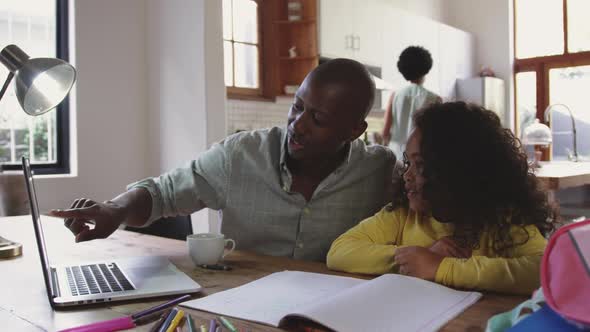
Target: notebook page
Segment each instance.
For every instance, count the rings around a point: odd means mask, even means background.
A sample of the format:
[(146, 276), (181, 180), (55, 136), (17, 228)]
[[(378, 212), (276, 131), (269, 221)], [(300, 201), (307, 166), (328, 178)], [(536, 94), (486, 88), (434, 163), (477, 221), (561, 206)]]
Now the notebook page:
[(299, 307), (304, 308), (318, 303), (343, 290), (368, 281), (361, 279), (295, 271), (284, 271), (269, 275), (239, 287), (220, 292), (198, 299), (189, 301), (181, 304), (183, 306), (271, 325), (278, 326), (281, 319), (288, 314), (293, 312)]
[(387, 274), (345, 290), (316, 305), (308, 307), (301, 307), (296, 314), (321, 323), (332, 329), (343, 332), (350, 331), (436, 331), (453, 318), (457, 316), (481, 297), (481, 293), (473, 292), (457, 291), (435, 283), (416, 278), (393, 274)]

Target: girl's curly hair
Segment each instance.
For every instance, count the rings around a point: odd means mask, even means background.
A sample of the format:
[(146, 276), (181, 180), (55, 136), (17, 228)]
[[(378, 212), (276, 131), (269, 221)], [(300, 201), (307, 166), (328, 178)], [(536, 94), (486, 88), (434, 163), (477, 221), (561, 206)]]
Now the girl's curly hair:
[[(455, 225), (454, 238), (460, 245), (474, 249), (478, 247), (480, 237), (484, 231), (490, 232), (493, 239), (493, 249), (497, 254), (504, 255), (510, 249), (527, 241), (529, 236), (524, 227), (533, 223), (545, 237), (554, 230), (558, 220), (556, 207), (550, 204), (545, 193), (529, 167), (526, 155), (522, 150), (520, 142), (509, 129), (503, 128), (496, 114), (479, 106), (462, 102), (433, 104), (415, 114), (413, 118), (414, 127), (421, 131), (422, 139), (420, 149), (424, 164), (423, 175), (426, 181), (423, 190), (423, 197), (430, 203), (432, 215), (440, 221), (451, 222)], [(409, 205), (403, 188), (404, 184), (402, 178), (391, 208)], [(510, 228), (519, 225), (526, 236), (523, 242), (516, 243), (510, 235)]]

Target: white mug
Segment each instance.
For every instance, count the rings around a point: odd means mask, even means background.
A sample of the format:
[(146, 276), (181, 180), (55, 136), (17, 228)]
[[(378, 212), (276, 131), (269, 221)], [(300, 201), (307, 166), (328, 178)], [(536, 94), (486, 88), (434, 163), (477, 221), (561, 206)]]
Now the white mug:
[[(187, 244), (190, 256), (193, 261), (197, 266), (205, 264), (208, 265), (212, 265), (216, 264), (221, 260), (229, 253), (235, 249), (235, 241), (231, 239), (225, 239), (223, 234), (208, 233), (191, 234), (187, 236)], [(227, 248), (228, 243), (231, 243), (231, 247)]]

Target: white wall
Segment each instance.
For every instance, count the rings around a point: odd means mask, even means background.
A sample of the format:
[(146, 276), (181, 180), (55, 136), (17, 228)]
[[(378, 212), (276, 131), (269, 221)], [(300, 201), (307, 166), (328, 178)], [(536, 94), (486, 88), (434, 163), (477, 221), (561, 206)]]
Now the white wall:
[(513, 66), (513, 25), (511, 0), (447, 0), (445, 4), (445, 9), (444, 19), (445, 23), (471, 33), (475, 36), (476, 67), (478, 70), (483, 66), (491, 67), (495, 72), (496, 76), (505, 80), (506, 96), (506, 108), (509, 119), (505, 119), (510, 128), (514, 129), (513, 84), (512, 70)]
[[(72, 27), (72, 61), (79, 73), (72, 101), (72, 139), (74, 140), (72, 162), (76, 173), (67, 177), (39, 177), (37, 184), (42, 210), (68, 206), (76, 197), (89, 197), (100, 201), (108, 199), (125, 190), (127, 184), (147, 176), (153, 176), (196, 157), (212, 143), (225, 135), (225, 128), (221, 25), (221, 5), (208, 0), (124, 0), (71, 0), (75, 23)], [(193, 216), (197, 223), (207, 220), (207, 212)]]
[(446, 12), (445, 7), (451, 2), (455, 0), (389, 0), (389, 1), (393, 7), (404, 10), (414, 15), (420, 16), (428, 18), (444, 23)]
[(124, 190), (127, 183), (147, 175), (147, 106), (145, 40), (145, 6), (143, 0), (128, 0), (124, 1), (110, 0), (99, 1), (87, 0), (78, 0), (71, 4), (72, 21), (73, 59), (78, 75), (73, 93), (76, 97), (71, 104), (72, 118), (71, 134), (74, 141), (77, 137), (77, 144), (72, 147), (72, 167), (78, 172), (69, 177), (38, 177), (37, 188), (42, 210), (69, 206), (72, 200), (82, 196), (104, 201)]
[[(225, 137), (227, 129), (227, 115), (225, 111), (226, 93), (224, 78), (224, 63), (222, 37), (223, 33), (222, 22), (222, 1), (215, 1), (205, 0), (204, 9), (204, 23), (205, 43), (204, 47), (205, 65), (205, 85), (206, 133), (207, 147)], [(221, 219), (216, 211), (209, 210), (197, 212), (201, 216), (198, 220), (193, 214), (193, 229), (196, 233), (202, 231), (215, 231), (220, 232), (221, 228)], [(203, 216), (206, 212), (208, 215), (208, 229), (204, 229)]]
[[(207, 1), (170, 0), (166, 1), (150, 0), (147, 4), (147, 56), (149, 119), (150, 172), (153, 176), (194, 159), (200, 152), (205, 150), (214, 142), (225, 136), (224, 98), (221, 17), (221, 2)], [(192, 216), (194, 228), (198, 231), (206, 231), (208, 227), (203, 228), (208, 218), (207, 211), (201, 211)], [(216, 220), (215, 213), (212, 219)]]

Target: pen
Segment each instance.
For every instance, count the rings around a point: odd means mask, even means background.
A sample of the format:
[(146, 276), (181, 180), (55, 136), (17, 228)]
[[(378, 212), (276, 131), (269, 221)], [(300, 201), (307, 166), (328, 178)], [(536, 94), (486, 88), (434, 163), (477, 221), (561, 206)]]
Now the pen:
[(75, 327), (63, 330), (60, 332), (90, 332), (113, 331), (123, 330), (133, 328), (137, 325), (145, 324), (157, 319), (161, 314), (162, 311), (176, 304), (184, 301), (190, 299), (190, 295), (189, 294), (180, 297), (159, 305), (143, 310), (128, 317), (122, 317), (114, 319)]
[(224, 317), (223, 316), (219, 316), (219, 318), (222, 324), (232, 332), (237, 332), (236, 328), (231, 324), (231, 322)]
[(158, 331), (161, 332), (166, 332), (172, 321), (176, 315), (176, 314), (178, 311), (177, 307), (171, 310), (171, 311), (163, 323), (160, 327)]
[(194, 327), (194, 323), (192, 317), (187, 312), (187, 323), (189, 331), (190, 332), (195, 332)]
[(150, 329), (149, 332), (155, 332), (159, 331), (160, 328), (163, 323), (170, 313), (171, 310), (164, 312), (160, 317), (154, 324)]
[(216, 327), (217, 327), (216, 321), (215, 319), (211, 319), (210, 322), (209, 328), (209, 332), (214, 332), (216, 331)]
[(177, 327), (184, 316), (184, 311), (179, 309), (177, 312), (166, 332), (174, 332), (175, 328)]
[(164, 303), (141, 311), (132, 315), (131, 318), (134, 320), (153, 313), (173, 306), (177, 304), (186, 300), (190, 299), (190, 295), (187, 294), (180, 297)]
[(172, 310), (170, 309), (163, 309), (165, 310), (155, 312), (145, 316), (139, 318), (134, 320), (135, 325), (141, 325), (149, 323), (163, 317), (164, 320), (170, 312)]
[(124, 330), (136, 327), (131, 317), (125, 316), (127, 317), (122, 317), (105, 321), (98, 322), (61, 330), (61, 332), (92, 332), (115, 331)]

